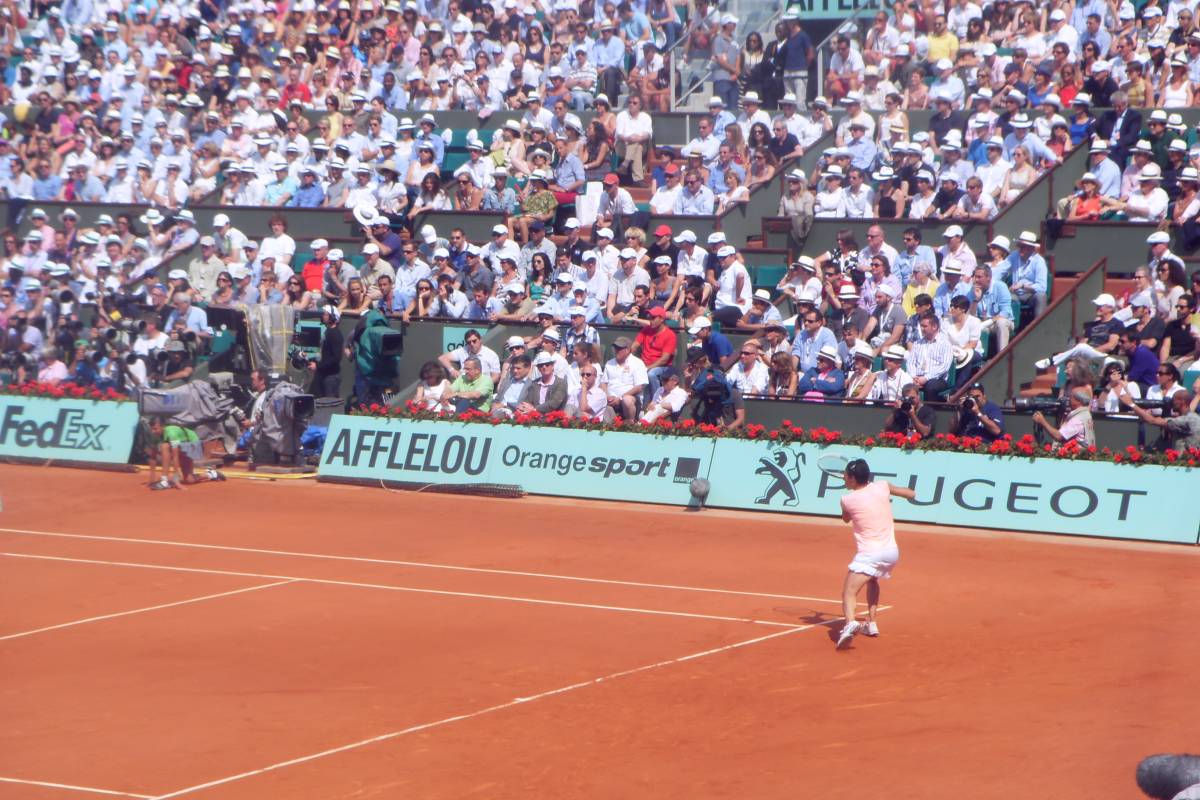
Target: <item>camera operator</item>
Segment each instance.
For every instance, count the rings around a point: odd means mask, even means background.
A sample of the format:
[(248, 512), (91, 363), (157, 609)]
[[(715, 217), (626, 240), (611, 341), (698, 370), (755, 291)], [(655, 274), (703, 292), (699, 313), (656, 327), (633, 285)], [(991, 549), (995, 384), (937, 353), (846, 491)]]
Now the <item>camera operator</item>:
[(190, 378), (194, 369), (192, 360), (183, 342), (177, 339), (170, 339), (164, 349), (166, 357), (160, 368), (161, 374), (160, 383), (171, 388), (187, 382)]
[(916, 384), (910, 383), (901, 388), (900, 395), (892, 404), (895, 408), (883, 432), (896, 433), (907, 435), (918, 434), (922, 437), (927, 437), (933, 434), (936, 424), (936, 417), (932, 408), (924, 404), (920, 396), (920, 392)]
[(107, 360), (100, 349), (92, 350), (92, 344), (87, 338), (80, 338), (74, 341), (74, 355), (69, 376), (71, 382), (81, 386), (91, 386), (96, 384), (100, 376), (100, 368)]
[(339, 310), (334, 305), (327, 305), (322, 308), (322, 322), (325, 328), (322, 338), (320, 356), (319, 360), (308, 361), (307, 368), (313, 375), (310, 391), (315, 397), (340, 397), (341, 369), (344, 352), (344, 338), (338, 327), (340, 316)]
[(265, 370), (260, 368), (252, 371), (250, 375), (250, 387), (253, 398), (248, 414), (239, 407), (235, 406), (233, 413), (234, 418), (243, 430), (252, 430), (261, 420), (264, 402), (269, 384), (269, 373)]
[(962, 400), (956, 413), (953, 426), (954, 433), (959, 436), (978, 437), (987, 442), (992, 442), (1004, 435), (1003, 413), (999, 405), (988, 400), (984, 387), (979, 382), (971, 385), (967, 397)]
[(1081, 447), (1089, 447), (1095, 443), (1094, 426), (1090, 408), (1092, 393), (1087, 386), (1076, 386), (1071, 389), (1067, 397), (1067, 414), (1060, 427), (1056, 427), (1048, 421), (1040, 411), (1035, 411), (1030, 418), (1057, 442), (1063, 444), (1073, 441)]
[(1133, 413), (1144, 423), (1163, 429), (1162, 436), (1155, 445), (1155, 449), (1164, 450), (1169, 448), (1185, 450), (1190, 447), (1200, 447), (1200, 414), (1197, 414), (1197, 406), (1200, 401), (1200, 393), (1194, 397), (1184, 389), (1173, 394), (1167, 401), (1174, 416), (1157, 416), (1150, 410), (1137, 405), (1129, 398)]
[(163, 349), (169, 340), (168, 335), (159, 329), (160, 322), (157, 315), (151, 314), (144, 319), (144, 325), (140, 334), (133, 343), (131, 349), (137, 356), (152, 357), (154, 352)]
[(185, 292), (179, 291), (173, 297), (174, 308), (167, 320), (167, 330), (172, 331), (178, 329), (189, 331), (204, 339), (213, 336), (213, 331), (209, 326), (206, 312), (192, 304), (191, 296)]

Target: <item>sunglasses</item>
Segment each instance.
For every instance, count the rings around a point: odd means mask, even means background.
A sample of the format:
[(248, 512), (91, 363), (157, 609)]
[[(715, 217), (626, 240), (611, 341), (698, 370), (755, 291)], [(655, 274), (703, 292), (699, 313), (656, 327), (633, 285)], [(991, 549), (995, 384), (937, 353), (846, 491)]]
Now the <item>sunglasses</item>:
[(590, 372), (580, 372), (580, 375), (584, 377), (589, 377), (594, 376), (597, 374), (594, 372), (588, 371)]
[(756, 352), (752, 351), (740, 351), (739, 355), (744, 356), (756, 356), (757, 354)]

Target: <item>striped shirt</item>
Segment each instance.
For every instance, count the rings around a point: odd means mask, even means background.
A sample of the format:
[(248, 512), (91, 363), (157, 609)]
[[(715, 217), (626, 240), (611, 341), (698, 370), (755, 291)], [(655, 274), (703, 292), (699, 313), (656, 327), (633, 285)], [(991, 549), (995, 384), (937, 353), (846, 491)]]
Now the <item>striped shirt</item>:
[(940, 331), (932, 341), (922, 337), (913, 343), (906, 359), (906, 371), (915, 378), (924, 378), (928, 380), (943, 378), (947, 375), (953, 360), (952, 348), (946, 335)]

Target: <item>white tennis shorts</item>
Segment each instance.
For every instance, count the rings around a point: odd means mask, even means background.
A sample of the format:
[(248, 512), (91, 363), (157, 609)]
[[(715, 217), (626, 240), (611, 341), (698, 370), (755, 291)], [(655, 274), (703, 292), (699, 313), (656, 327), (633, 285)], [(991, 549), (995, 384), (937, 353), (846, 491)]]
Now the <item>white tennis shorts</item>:
[(889, 578), (899, 559), (899, 553), (898, 548), (888, 548), (869, 552), (858, 552), (853, 560), (848, 566), (849, 571), (866, 575), (876, 578)]

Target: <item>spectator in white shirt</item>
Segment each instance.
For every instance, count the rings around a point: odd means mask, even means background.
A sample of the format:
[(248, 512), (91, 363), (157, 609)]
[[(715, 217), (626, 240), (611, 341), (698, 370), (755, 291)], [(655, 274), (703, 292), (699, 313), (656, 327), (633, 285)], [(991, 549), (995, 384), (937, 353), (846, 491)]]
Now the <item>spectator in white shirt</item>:
[(1131, 193), (1125, 204), (1125, 213), (1129, 222), (1160, 222), (1165, 218), (1169, 200), (1167, 193), (1161, 187), (1162, 173), (1157, 164), (1150, 163), (1143, 167), (1138, 177), (1138, 189)]
[(642, 112), (641, 98), (635, 95), (628, 99), (628, 108), (617, 115), (615, 136), (622, 159), (619, 169), (628, 169), (633, 183), (641, 184), (645, 178), (645, 163), (646, 149), (653, 134), (653, 127), (650, 115)]
[(619, 177), (614, 173), (610, 173), (603, 178), (603, 191), (600, 197), (595, 225), (599, 227), (609, 227), (616, 231), (623, 228), (623, 217), (630, 216), (637, 213), (637, 208), (628, 190), (619, 187)]
[(770, 376), (768, 366), (760, 359), (760, 348), (756, 340), (748, 340), (741, 345), (737, 362), (728, 370), (727, 375), (729, 382), (737, 387), (743, 396), (765, 394)]
[(663, 375), (662, 383), (647, 406), (641, 417), (642, 422), (653, 423), (664, 417), (675, 418), (687, 403), (688, 393), (679, 384), (679, 375), (675, 370), (670, 370)]
[(682, 190), (682, 175), (677, 164), (670, 164), (665, 168), (666, 184), (658, 188), (649, 201), (652, 214), (661, 215), (673, 214), (676, 201)]
[(626, 336), (616, 337), (613, 343), (614, 357), (607, 362), (603, 369), (603, 379), (608, 399), (608, 405), (617, 415), (626, 420), (633, 420), (637, 418), (637, 405), (643, 391), (649, 382), (645, 365), (638, 357), (631, 354), (631, 342)]

